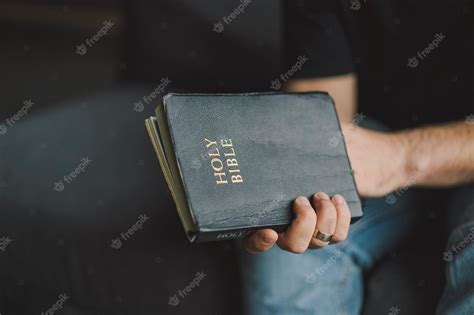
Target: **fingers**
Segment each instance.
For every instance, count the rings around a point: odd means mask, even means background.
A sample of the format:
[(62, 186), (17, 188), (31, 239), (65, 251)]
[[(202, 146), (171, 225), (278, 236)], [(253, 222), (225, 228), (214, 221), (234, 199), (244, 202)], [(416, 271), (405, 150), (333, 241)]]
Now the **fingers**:
[(293, 203), (293, 210), (295, 214), (295, 218), (287, 230), (279, 235), (274, 230), (268, 229), (259, 230), (244, 240), (244, 245), (247, 250), (254, 253), (264, 252), (272, 247), (276, 243), (283, 249), (295, 253), (303, 253), (308, 247), (313, 248), (320, 248), (328, 245), (330, 243), (315, 238), (317, 231), (327, 234), (332, 235), (331, 243), (338, 243), (344, 241), (347, 237), (350, 225), (351, 216), (349, 208), (345, 199), (341, 196), (336, 194), (330, 199), (328, 195), (322, 192), (313, 194), (312, 205), (306, 197), (297, 197)]
[(278, 238), (278, 234), (274, 230), (268, 229), (264, 229), (256, 232), (244, 240), (244, 246), (247, 251), (254, 253), (258, 253), (263, 252), (269, 249), (274, 245)]
[(334, 243), (338, 243), (344, 241), (347, 237), (349, 231), (351, 216), (349, 208), (345, 200), (342, 196), (336, 194), (333, 196), (332, 201), (336, 208), (337, 216), (337, 222), (336, 226), (331, 242)]
[(294, 253), (302, 253), (307, 249), (312, 237), (316, 223), (316, 214), (308, 199), (305, 197), (299, 196), (293, 203), (293, 210), (295, 214), (295, 217), (292, 223), (287, 230), (279, 235), (277, 243), (281, 248)]
[(312, 239), (311, 237), (310, 247), (314, 248), (318, 248), (323, 247), (330, 243), (315, 238), (317, 231), (319, 231), (325, 234), (333, 235), (335, 231), (337, 223), (337, 216), (336, 207), (330, 199), (328, 195), (322, 192), (317, 192), (313, 197), (313, 205), (316, 210), (317, 218), (316, 228), (313, 232)]

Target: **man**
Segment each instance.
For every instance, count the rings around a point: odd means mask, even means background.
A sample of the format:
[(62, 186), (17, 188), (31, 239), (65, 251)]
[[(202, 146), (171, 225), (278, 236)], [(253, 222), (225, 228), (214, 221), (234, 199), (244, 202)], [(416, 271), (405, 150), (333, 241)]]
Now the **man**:
[[(337, 1), (289, 1), (287, 6), (288, 20), (288, 65), (295, 63), (299, 55), (310, 60), (285, 84), (288, 91), (328, 91), (334, 98), (359, 193), (363, 197), (380, 197), (406, 186), (443, 187), (463, 186), (454, 193), (456, 204), (447, 208), (449, 236), (448, 248), (460, 242), (474, 231), (474, 187), (467, 184), (474, 180), (474, 102), (472, 96), (474, 65), (472, 59), (474, 31), (471, 4), (455, 1), (436, 3)], [(317, 192), (310, 201), (304, 197), (296, 198), (293, 207), (295, 218), (288, 230), (280, 234), (270, 229), (260, 230), (245, 240), (244, 245), (250, 252), (263, 254), (245, 256), (243, 265), (247, 292), (248, 312), (258, 314), (359, 314), (363, 299), (363, 273), (415, 228), (416, 209), (407, 194), (393, 205), (378, 199), (365, 199), (365, 217), (353, 225), (349, 234), (349, 211), (343, 197)], [(474, 278), (469, 269), (474, 263), (474, 247), (466, 246), (461, 253), (449, 261), (445, 290), (436, 310), (440, 314), (474, 314)], [(395, 131), (374, 131), (350, 123), (358, 110), (388, 125)], [(331, 242), (340, 244), (327, 247)], [(306, 249), (323, 248), (316, 251)]]

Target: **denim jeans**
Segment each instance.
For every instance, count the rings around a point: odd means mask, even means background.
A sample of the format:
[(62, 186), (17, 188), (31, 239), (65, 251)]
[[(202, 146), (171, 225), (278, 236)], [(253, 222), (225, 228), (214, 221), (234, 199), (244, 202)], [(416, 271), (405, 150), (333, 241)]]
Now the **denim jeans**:
[[(352, 225), (348, 238), (345, 242), (316, 250), (309, 249), (303, 254), (293, 254), (282, 250), (276, 246), (267, 252), (260, 254), (242, 253), (242, 263), (244, 290), (244, 297), (246, 301), (246, 314), (329, 314), (333, 315), (360, 314), (362, 309), (364, 294), (364, 272), (372, 268), (374, 264), (403, 241), (406, 236), (411, 234), (418, 224), (422, 224), (420, 217), (422, 210), (417, 208), (423, 201), (415, 189), (410, 189), (400, 194), (393, 194), (391, 198), (363, 199), (364, 217)], [(437, 314), (474, 314), (474, 274), (470, 271), (474, 264), (474, 223), (474, 185), (454, 189), (450, 195), (452, 199), (449, 203), (447, 227), (450, 231), (446, 252), (439, 254), (446, 262), (446, 285), (441, 299), (438, 304)]]

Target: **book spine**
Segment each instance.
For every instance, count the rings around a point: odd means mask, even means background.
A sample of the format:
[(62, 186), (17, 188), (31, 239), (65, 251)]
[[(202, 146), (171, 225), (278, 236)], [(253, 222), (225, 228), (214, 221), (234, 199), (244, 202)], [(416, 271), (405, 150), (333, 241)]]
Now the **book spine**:
[(220, 241), (238, 239), (250, 235), (260, 229), (267, 229), (267, 228), (276, 230), (278, 232), (284, 231), (289, 225), (273, 225), (271, 226), (265, 226), (253, 227), (241, 228), (225, 230), (202, 230), (198, 232), (197, 237), (195, 241), (199, 242)]

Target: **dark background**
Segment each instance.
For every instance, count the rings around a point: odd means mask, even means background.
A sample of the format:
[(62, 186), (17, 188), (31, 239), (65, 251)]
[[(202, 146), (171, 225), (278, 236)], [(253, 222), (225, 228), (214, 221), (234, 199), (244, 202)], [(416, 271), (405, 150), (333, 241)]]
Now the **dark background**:
[[(281, 1), (259, 0), (252, 1), (246, 11), (220, 33), (213, 32), (213, 23), (229, 13), (238, 5), (238, 1), (183, 0), (137, 1), (10, 1), (1, 0), (0, 5), (0, 85), (1, 95), (0, 116), (2, 120), (15, 114), (26, 99), (31, 99), (36, 103), (21, 123), (27, 125), (42, 115), (73, 104), (101, 108), (101, 95), (94, 101), (86, 101), (89, 97), (112, 91), (136, 88), (139, 96), (157, 86), (162, 78), (168, 77), (172, 82), (165, 92), (186, 90), (195, 92), (270, 91), (270, 81), (283, 71), (284, 17)], [(84, 292), (72, 300), (84, 311), (70, 314), (85, 314), (96, 307), (114, 309), (115, 314), (134, 314), (133, 310), (121, 308), (125, 300), (140, 304), (140, 297), (157, 297), (158, 313), (183, 314), (192, 313), (215, 314), (240, 313), (240, 295), (238, 271), (234, 249), (230, 243), (189, 245), (184, 237), (168, 193), (163, 190), (152, 208), (156, 213), (161, 240), (135, 241), (135, 251), (130, 249), (129, 254), (140, 255), (141, 251), (153, 254), (138, 267), (150, 273), (150, 279), (158, 288), (147, 287), (134, 278), (130, 262), (123, 258), (122, 265), (111, 262), (100, 272), (96, 271)], [(439, 251), (428, 251), (420, 253), (435, 262), (428, 268), (403, 253), (393, 252), (385, 269), (389, 277), (376, 268), (368, 288), (369, 307), (367, 313), (387, 313), (391, 306), (396, 305), (397, 297), (409, 295), (426, 306), (425, 312), (432, 313), (440, 288), (440, 279), (442, 269)], [(39, 280), (30, 280), (23, 274), (10, 272), (6, 263), (22, 266), (35, 277), (43, 264), (25, 260), (22, 255), (15, 256), (13, 247), (11, 255), (3, 264), (0, 282), (2, 293), (0, 304), (6, 314), (27, 314), (37, 310), (33, 305), (50, 305), (57, 295), (45, 275)], [(200, 267), (212, 271), (203, 286), (194, 292), (176, 309), (167, 304), (168, 296), (189, 281)], [(97, 32), (105, 20), (112, 20), (116, 24), (107, 34), (83, 56), (76, 54), (76, 46)], [(105, 292), (93, 288), (102, 282), (137, 288), (134, 296), (122, 297), (118, 294), (104, 298)], [(31, 249), (30, 257), (39, 257), (47, 251), (51, 256), (41, 263), (48, 264), (48, 259), (61, 263), (61, 258), (53, 256), (61, 240), (54, 239), (54, 245)], [(124, 165), (120, 171), (123, 178), (142, 176), (159, 177), (156, 173), (133, 169)], [(17, 204), (6, 198), (9, 212), (33, 211), (43, 206), (23, 207)], [(130, 277), (123, 283), (116, 283), (117, 279), (104, 276), (109, 268)], [(48, 235), (49, 220), (40, 225), (34, 224), (36, 235)], [(423, 310), (409, 305), (402, 305), (403, 314), (419, 314)], [(116, 190), (122, 199), (143, 197), (139, 193)], [(29, 155), (28, 147), (20, 144), (14, 147), (19, 156)], [(157, 163), (150, 148), (150, 156), (140, 160), (138, 164)], [(439, 228), (439, 220), (435, 214), (426, 230)], [(413, 267), (406, 277), (399, 277), (400, 272), (407, 266)], [(131, 108), (135, 99), (123, 96), (122, 101)], [(12, 176), (16, 171), (12, 166), (1, 165)], [(126, 202), (119, 202), (113, 205), (119, 212)], [(148, 195), (153, 194), (153, 187), (143, 188), (137, 183)], [(87, 266), (78, 266), (88, 273), (95, 268)], [(89, 199), (85, 198), (78, 204), (87, 207)], [(150, 103), (146, 110), (150, 112), (156, 106)], [(418, 251), (420, 247), (414, 245), (407, 250)], [(122, 150), (128, 150), (127, 144), (122, 144)], [(110, 118), (115, 119), (112, 106)], [(74, 265), (74, 258), (66, 263)], [(84, 196), (89, 187), (83, 187)], [(432, 243), (444, 244), (441, 240)]]
[[(212, 32), (213, 23), (233, 10), (239, 3), (232, 1), (143, 1), (9, 1), (1, 0), (0, 23), (2, 37), (0, 63), (3, 98), (1, 110), (3, 115), (9, 116), (18, 110), (18, 106), (25, 98), (40, 99), (43, 107), (52, 106), (60, 100), (93, 93), (123, 83), (157, 85), (162, 77), (169, 77), (172, 81), (172, 90), (185, 89), (195, 91), (254, 91), (269, 90), (270, 81), (279, 71), (281, 60), (282, 14), (279, 1), (253, 1), (246, 12), (242, 14), (221, 33)], [(112, 20), (115, 24), (111, 31), (83, 56), (76, 54), (76, 46), (97, 32), (105, 20)]]

